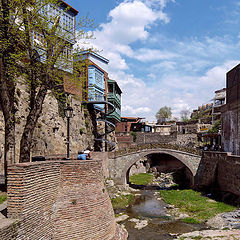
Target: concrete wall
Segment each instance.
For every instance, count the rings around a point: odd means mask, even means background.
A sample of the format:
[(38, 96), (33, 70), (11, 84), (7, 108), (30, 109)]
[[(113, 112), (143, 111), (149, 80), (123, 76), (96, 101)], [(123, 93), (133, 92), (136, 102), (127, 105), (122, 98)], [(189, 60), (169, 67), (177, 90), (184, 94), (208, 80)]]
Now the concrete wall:
[(234, 194), (240, 196), (240, 179), (239, 175), (240, 171), (240, 156), (234, 156), (229, 153), (215, 152), (204, 152), (203, 156), (198, 169), (195, 179), (195, 184), (198, 189), (203, 189), (212, 188), (220, 191), (233, 193)]
[[(107, 191), (103, 182), (102, 166), (102, 162), (98, 160), (79, 161), (75, 160), (58, 161), (31, 163), (24, 163), (13, 165), (9, 167), (8, 186), (8, 217), (12, 219), (19, 219), (20, 225), (15, 229), (16, 239), (27, 239), (31, 240), (48, 239), (64, 240), (68, 239), (85, 240), (123, 240), (127, 239), (127, 233), (116, 224), (112, 207)], [(0, 239), (9, 240), (4, 235), (0, 235)]]

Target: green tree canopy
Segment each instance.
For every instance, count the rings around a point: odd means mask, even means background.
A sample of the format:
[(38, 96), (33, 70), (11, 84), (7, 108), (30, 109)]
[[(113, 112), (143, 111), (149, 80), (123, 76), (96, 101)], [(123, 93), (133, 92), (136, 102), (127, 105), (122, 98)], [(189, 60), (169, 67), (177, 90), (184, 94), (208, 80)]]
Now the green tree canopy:
[(171, 118), (172, 114), (171, 108), (166, 106), (162, 107), (158, 110), (158, 111), (155, 116), (157, 120), (158, 123), (162, 123), (166, 121), (166, 120)]
[[(74, 29), (76, 25), (66, 24), (61, 26), (61, 19), (69, 9), (67, 6), (65, 10), (55, 11), (55, 15), (50, 13), (47, 6), (57, 6), (63, 3), (57, 0), (0, 0), (0, 101), (0, 106), (4, 116), (5, 128), (5, 139), (4, 156), (5, 176), (7, 172), (7, 166), (16, 162), (15, 157), (15, 115), (18, 110), (18, 102), (24, 100), (19, 98), (16, 93), (17, 87), (17, 83), (23, 85), (27, 88), (28, 98), (25, 104), (28, 104), (26, 121), (20, 143), (20, 162), (30, 161), (30, 155), (33, 133), (42, 111), (42, 107), (47, 94), (50, 90), (54, 95), (63, 93), (63, 81), (65, 77), (73, 81), (80, 81), (79, 76), (79, 71), (65, 71), (71, 68), (73, 62), (72, 56), (81, 50), (82, 42), (78, 48), (72, 49), (72, 45), (75, 41)], [(92, 21), (86, 17), (80, 19), (79, 25), (77, 31), (77, 39), (82, 41), (91, 38), (91, 34), (86, 34), (94, 25)], [(68, 27), (68, 31), (64, 28)]]

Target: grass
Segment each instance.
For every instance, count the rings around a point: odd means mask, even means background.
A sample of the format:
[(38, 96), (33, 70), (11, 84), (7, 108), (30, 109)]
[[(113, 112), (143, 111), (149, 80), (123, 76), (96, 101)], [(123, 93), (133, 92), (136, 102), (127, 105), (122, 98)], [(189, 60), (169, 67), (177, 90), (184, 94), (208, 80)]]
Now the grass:
[(5, 193), (1, 193), (0, 196), (0, 204), (1, 204), (7, 200), (7, 194)]
[(181, 219), (182, 222), (186, 223), (197, 224), (201, 222), (191, 217), (189, 217)]
[(201, 193), (193, 191), (194, 190), (161, 190), (160, 194), (163, 200), (167, 203), (173, 205), (178, 208), (181, 212), (186, 213), (190, 216), (191, 220), (188, 217), (186, 221), (193, 221), (195, 220), (199, 222), (203, 222), (213, 217), (219, 213), (227, 212), (236, 210), (236, 207), (228, 205), (222, 202), (211, 201), (210, 202), (208, 197), (201, 196)]
[(132, 184), (141, 185), (145, 185), (152, 182), (153, 180), (153, 175), (148, 173), (142, 173), (138, 174), (135, 174), (129, 177), (131, 178), (129, 179)]
[(121, 195), (118, 197), (112, 198), (111, 201), (112, 205), (114, 209), (125, 208), (132, 203), (133, 203), (133, 195), (131, 194), (127, 195)]

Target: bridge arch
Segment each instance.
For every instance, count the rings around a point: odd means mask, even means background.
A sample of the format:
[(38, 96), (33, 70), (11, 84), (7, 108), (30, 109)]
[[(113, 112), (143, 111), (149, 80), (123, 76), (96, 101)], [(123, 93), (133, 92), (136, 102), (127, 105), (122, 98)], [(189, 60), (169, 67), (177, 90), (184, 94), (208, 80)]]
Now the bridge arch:
[(114, 179), (117, 184), (124, 185), (124, 186), (128, 183), (129, 175), (129, 171), (132, 166), (138, 161), (141, 159), (145, 158), (150, 155), (157, 154), (165, 154), (170, 156), (175, 159), (176, 159), (184, 165), (189, 172), (190, 184), (193, 184), (195, 174), (201, 158), (200, 156), (188, 153), (175, 150), (167, 149), (149, 149), (147, 150), (139, 151), (135, 153), (128, 154), (122, 155), (124, 156), (119, 156), (114, 159), (114, 164), (110, 167), (113, 168), (112, 173), (110, 172), (111, 177)]

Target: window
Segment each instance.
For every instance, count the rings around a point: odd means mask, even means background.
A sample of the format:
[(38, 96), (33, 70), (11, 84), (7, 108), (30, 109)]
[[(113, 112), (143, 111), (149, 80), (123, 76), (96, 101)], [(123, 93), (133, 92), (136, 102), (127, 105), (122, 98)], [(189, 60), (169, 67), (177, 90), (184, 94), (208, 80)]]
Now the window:
[(113, 84), (109, 84), (108, 87), (108, 89), (110, 93), (113, 93)]
[(103, 88), (103, 73), (102, 73), (99, 71), (95, 69), (95, 81), (97, 86)]

